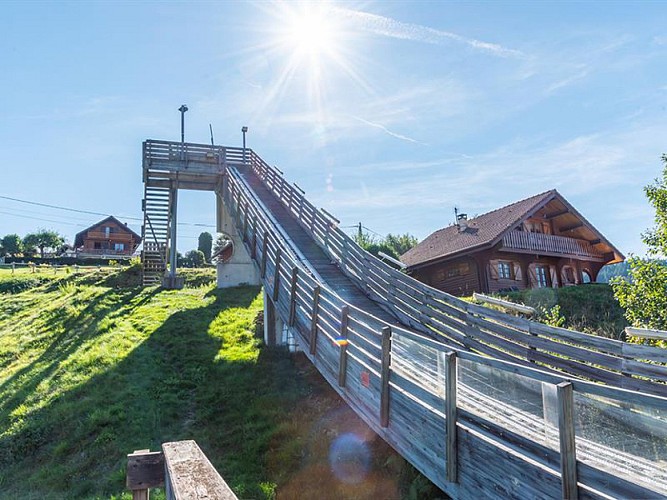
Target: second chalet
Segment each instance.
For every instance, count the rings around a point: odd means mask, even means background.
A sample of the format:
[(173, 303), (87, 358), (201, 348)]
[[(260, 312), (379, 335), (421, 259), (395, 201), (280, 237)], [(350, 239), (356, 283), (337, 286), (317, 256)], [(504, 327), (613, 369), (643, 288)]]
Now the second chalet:
[(125, 258), (130, 258), (133, 254), (141, 241), (141, 237), (133, 231), (125, 224), (121, 222), (113, 216), (110, 216), (75, 235), (74, 247), (76, 251), (77, 257), (83, 258), (102, 257)]
[(530, 288), (560, 287), (595, 281), (599, 271), (604, 265), (623, 261), (625, 257), (554, 189), (468, 220), (464, 213), (458, 216), (457, 224), (436, 231), (416, 246), (401, 256), (401, 261), (407, 265), (407, 270), (413, 277), (434, 287), (454, 295), (470, 295), (474, 292), (489, 293)]

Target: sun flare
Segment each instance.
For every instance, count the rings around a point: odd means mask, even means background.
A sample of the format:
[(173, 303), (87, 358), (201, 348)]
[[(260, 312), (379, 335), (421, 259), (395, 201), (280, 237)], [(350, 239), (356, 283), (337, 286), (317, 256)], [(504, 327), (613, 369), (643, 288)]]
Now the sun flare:
[(302, 9), (294, 10), (289, 13), (289, 19), (285, 29), (285, 39), (292, 49), (301, 55), (308, 55), (318, 57), (324, 54), (333, 54), (337, 51), (334, 22), (332, 16), (327, 16), (327, 8), (321, 4), (306, 5)]

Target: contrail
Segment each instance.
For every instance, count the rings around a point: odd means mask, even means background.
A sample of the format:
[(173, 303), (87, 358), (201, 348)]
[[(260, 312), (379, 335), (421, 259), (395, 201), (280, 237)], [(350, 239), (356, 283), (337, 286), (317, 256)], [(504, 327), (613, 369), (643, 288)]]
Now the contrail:
[(526, 57), (523, 53), (517, 50), (509, 49), (497, 44), (464, 37), (457, 34), (428, 27), (421, 25), (401, 22), (391, 18), (370, 13), (337, 7), (332, 9), (338, 14), (357, 24), (360, 28), (372, 33), (392, 38), (439, 45), (451, 40), (465, 44), (478, 50), (489, 52), (502, 57)]

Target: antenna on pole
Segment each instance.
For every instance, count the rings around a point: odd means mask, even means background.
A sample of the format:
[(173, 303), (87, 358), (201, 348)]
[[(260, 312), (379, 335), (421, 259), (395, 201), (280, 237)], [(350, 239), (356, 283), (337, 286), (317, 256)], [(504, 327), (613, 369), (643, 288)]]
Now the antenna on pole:
[(455, 220), (455, 224), (459, 225), (458, 224), (459, 222), (458, 219), (458, 209), (455, 205), (454, 208)]
[(209, 124), (210, 134), (211, 145), (214, 146), (214, 139), (212, 126), (213, 125)]

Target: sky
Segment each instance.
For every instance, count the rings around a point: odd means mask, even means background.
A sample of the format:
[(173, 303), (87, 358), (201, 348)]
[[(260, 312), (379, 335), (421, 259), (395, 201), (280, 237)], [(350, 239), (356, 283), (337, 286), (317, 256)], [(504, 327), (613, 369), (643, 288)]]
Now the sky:
[[(117, 216), (139, 233), (142, 214), (141, 144), (145, 139), (180, 140), (180, 104), (187, 104), (185, 135), (188, 142), (209, 143), (211, 124), (216, 145), (241, 146), (241, 126), (248, 126), (247, 145), (305, 191), (308, 199), (336, 216), (350, 233), (359, 222), (378, 235), (410, 233), (421, 239), (454, 221), (454, 206), (471, 217), (554, 188), (625, 254), (645, 254), (640, 234), (653, 225), (654, 213), (642, 189), (662, 173), (661, 155), (667, 152), (667, 2), (229, 2), (4, 2), (0, 3), (0, 136), (3, 140), (0, 179), (0, 235), (54, 228), (72, 242), (75, 234), (103, 217), (18, 202), (10, 198)], [(179, 252), (196, 248), (200, 231), (215, 231), (215, 199), (213, 193), (179, 191)]]

